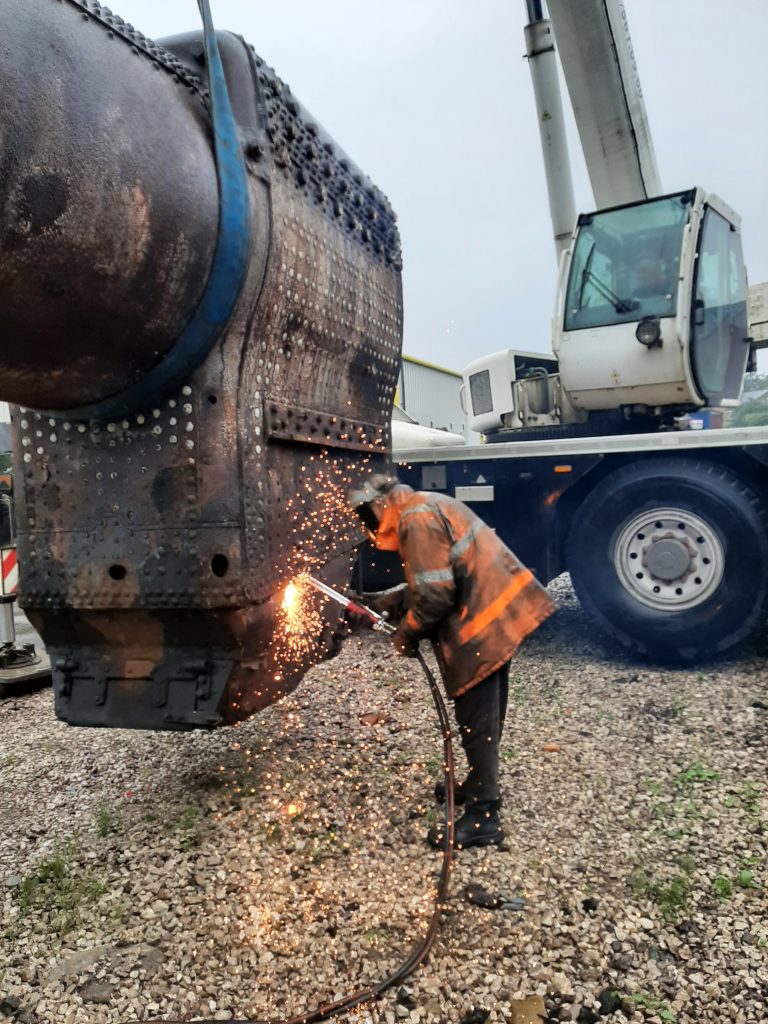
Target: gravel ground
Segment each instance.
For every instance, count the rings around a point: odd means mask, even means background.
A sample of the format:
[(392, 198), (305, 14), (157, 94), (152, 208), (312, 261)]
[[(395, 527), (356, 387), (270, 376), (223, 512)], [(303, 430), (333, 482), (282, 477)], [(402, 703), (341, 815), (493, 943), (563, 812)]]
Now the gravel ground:
[[(428, 917), (441, 855), (427, 848), (423, 835), (438, 813), (430, 795), (442, 753), (432, 705), (417, 664), (392, 657), (385, 638), (369, 635), (347, 641), (338, 658), (314, 669), (293, 697), (237, 728), (183, 735), (73, 729), (54, 721), (50, 690), (0, 701), (0, 1013), (25, 1024), (106, 1024), (150, 1018), (284, 1017), (378, 979), (405, 958)], [(565, 580), (553, 585), (561, 610), (526, 645), (513, 665), (503, 764), (507, 840), (503, 848), (460, 852), (446, 914), (431, 958), (406, 985), (349, 1018), (361, 1023), (515, 1021), (517, 998), (541, 995), (552, 1021), (768, 1022), (768, 699), (765, 662), (758, 654), (699, 670), (674, 671), (633, 664), (592, 634)], [(469, 883), (526, 903), (485, 910), (466, 901)]]

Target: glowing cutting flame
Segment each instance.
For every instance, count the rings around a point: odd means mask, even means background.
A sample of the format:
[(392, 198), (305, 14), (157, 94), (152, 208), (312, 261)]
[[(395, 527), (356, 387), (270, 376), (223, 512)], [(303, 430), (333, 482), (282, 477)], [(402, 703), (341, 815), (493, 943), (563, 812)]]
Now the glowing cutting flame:
[(310, 658), (316, 650), (317, 640), (323, 630), (323, 618), (320, 610), (312, 599), (314, 591), (309, 583), (306, 574), (301, 573), (285, 585), (280, 604), (272, 646), (278, 666), (298, 664)]
[(290, 614), (296, 607), (300, 598), (300, 589), (295, 582), (289, 582), (285, 588), (283, 597), (282, 606), (283, 610)]

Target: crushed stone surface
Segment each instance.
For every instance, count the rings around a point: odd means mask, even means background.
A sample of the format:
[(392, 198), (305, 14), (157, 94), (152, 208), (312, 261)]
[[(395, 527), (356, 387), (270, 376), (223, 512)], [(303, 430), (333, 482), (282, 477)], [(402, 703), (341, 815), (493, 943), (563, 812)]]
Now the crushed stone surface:
[[(441, 856), (426, 845), (424, 834), (441, 813), (431, 794), (441, 766), (441, 742), (429, 694), (417, 662), (394, 657), (385, 638), (369, 634), (348, 639), (338, 657), (315, 668), (291, 697), (239, 727), (187, 734), (76, 729), (54, 720), (50, 689), (0, 700), (0, 1018), (27, 1024), (115, 1024), (136, 1020), (283, 1019), (377, 981), (404, 960), (428, 922)], [(523, 997), (542, 996), (550, 1021), (765, 1024), (768, 1018), (768, 678), (764, 654), (751, 651), (716, 665), (677, 670), (632, 662), (590, 627), (564, 578), (551, 585), (560, 611), (530, 639), (512, 665), (508, 716), (503, 745), (504, 847), (459, 852), (438, 940), (428, 961), (406, 983), (346, 1017), (355, 1023), (515, 1021)], [(469, 886), (498, 898), (492, 909), (467, 902)]]

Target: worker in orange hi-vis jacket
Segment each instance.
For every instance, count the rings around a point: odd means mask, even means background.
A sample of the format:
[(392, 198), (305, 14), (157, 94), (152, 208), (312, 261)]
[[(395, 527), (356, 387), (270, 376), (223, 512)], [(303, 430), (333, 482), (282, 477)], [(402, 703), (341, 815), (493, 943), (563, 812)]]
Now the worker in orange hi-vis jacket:
[[(554, 611), (554, 605), (545, 589), (487, 525), (462, 502), (436, 492), (417, 492), (390, 475), (376, 474), (349, 498), (378, 550), (397, 551), (402, 558), (407, 586), (403, 588), (406, 610), (392, 639), (399, 654), (414, 657), (420, 639), (431, 639), (448, 695), (452, 698), (461, 741), (470, 768), (466, 780), (456, 787), (456, 801), (468, 805), (455, 827), (455, 845), (462, 848), (498, 844), (504, 839), (500, 821), (499, 750), (507, 703), (509, 663), (524, 638), (533, 631)], [(426, 838), (435, 847), (445, 846), (444, 828), (432, 826)], [(438, 800), (445, 800), (444, 784), (438, 783), (435, 792)]]

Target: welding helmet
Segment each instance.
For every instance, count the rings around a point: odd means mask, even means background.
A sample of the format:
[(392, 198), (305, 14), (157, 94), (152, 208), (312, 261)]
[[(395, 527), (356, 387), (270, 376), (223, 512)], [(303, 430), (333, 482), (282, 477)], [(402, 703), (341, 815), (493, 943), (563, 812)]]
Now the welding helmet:
[(389, 474), (374, 474), (363, 482), (363, 487), (349, 491), (349, 500), (370, 540), (377, 545), (377, 534), (386, 511), (387, 503), (386, 499), (391, 490), (398, 484), (397, 478)]

